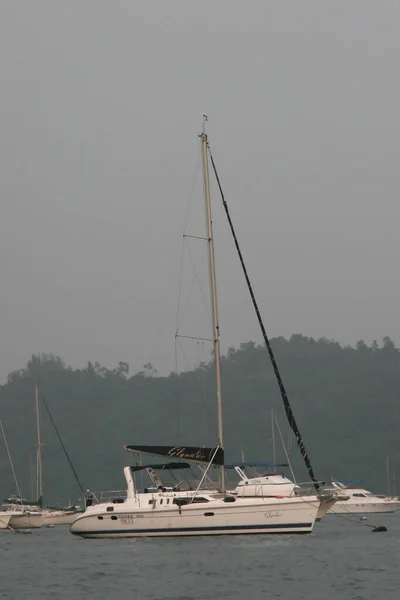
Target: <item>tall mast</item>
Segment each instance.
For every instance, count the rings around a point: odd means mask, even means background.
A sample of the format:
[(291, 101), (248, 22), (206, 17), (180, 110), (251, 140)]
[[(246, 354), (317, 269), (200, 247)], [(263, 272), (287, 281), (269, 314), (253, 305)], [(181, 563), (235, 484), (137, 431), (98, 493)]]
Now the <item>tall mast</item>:
[[(216, 375), (217, 409), (218, 431), (218, 446), (223, 449), (222, 401), (221, 394), (220, 355), (219, 326), (215, 268), (214, 247), (211, 206), (209, 177), (208, 160), (208, 138), (203, 124), (203, 131), (200, 137), (201, 138), (203, 166), (205, 201), (207, 228), (209, 267), (213, 328), (214, 356)], [(224, 468), (222, 464), (221, 471), (221, 491), (225, 492), (225, 483)]]
[(36, 481), (37, 487), (36, 491), (37, 493), (37, 500), (41, 499), (43, 494), (42, 473), (42, 448), (40, 426), (39, 399), (38, 387), (36, 383), (35, 388), (36, 410), (37, 432), (37, 483)]

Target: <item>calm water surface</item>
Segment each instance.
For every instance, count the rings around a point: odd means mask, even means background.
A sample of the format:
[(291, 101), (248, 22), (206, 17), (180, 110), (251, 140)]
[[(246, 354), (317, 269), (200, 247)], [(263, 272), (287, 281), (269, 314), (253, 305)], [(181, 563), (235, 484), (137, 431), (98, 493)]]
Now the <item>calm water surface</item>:
[(386, 524), (388, 533), (373, 533), (363, 525), (349, 523), (332, 515), (315, 526), (314, 533), (308, 536), (235, 536), (162, 539), (88, 540), (73, 537), (66, 527), (38, 530), (29, 535), (0, 532), (0, 598), (24, 600), (79, 600), (83, 599), (110, 600), (204, 600), (208, 599), (253, 600), (269, 598), (320, 600), (398, 600), (400, 596), (400, 514), (371, 516), (366, 523)]

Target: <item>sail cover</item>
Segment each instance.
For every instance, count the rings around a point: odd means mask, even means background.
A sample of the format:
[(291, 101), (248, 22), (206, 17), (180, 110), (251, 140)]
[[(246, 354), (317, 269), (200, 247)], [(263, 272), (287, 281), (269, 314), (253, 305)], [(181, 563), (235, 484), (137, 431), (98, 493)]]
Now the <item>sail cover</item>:
[(161, 456), (165, 456), (197, 462), (206, 463), (212, 462), (216, 465), (224, 465), (224, 450), (221, 448), (213, 448), (184, 446), (158, 446), (136, 445), (126, 445), (125, 449), (130, 452), (135, 452)]

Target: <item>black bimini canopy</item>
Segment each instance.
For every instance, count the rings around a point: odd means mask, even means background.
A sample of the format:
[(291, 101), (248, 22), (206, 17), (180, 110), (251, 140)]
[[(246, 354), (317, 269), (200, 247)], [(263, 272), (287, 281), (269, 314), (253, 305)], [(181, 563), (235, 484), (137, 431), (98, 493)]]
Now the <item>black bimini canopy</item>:
[(187, 463), (177, 463), (160, 463), (156, 464), (136, 465), (129, 467), (134, 472), (136, 472), (150, 468), (154, 470), (171, 470), (186, 469), (190, 469), (190, 465)]
[(221, 448), (210, 448), (186, 446), (158, 446), (136, 445), (126, 445), (125, 449), (130, 452), (135, 452), (168, 457), (197, 462), (207, 463), (211, 462), (216, 465), (224, 465), (224, 450)]

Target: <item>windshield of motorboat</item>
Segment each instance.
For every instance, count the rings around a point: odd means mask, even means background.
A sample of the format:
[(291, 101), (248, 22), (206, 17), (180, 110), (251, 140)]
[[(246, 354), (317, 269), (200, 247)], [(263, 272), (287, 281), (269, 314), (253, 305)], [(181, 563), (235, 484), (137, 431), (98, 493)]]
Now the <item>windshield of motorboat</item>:
[(243, 463), (236, 465), (226, 465), (226, 472), (229, 474), (233, 472), (238, 474), (241, 479), (245, 480), (263, 478), (268, 477), (276, 477), (286, 479), (285, 473), (281, 470), (277, 471), (277, 466), (283, 466), (281, 465), (274, 465), (266, 463)]

